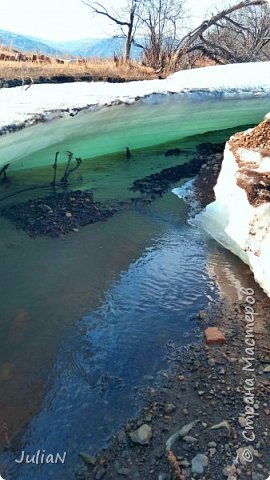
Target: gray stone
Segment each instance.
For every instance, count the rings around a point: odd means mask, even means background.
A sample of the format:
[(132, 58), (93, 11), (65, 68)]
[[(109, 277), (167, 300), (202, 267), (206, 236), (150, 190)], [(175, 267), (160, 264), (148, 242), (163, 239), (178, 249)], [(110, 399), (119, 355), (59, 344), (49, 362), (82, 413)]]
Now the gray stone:
[(246, 418), (242, 417), (239, 417), (238, 420), (239, 423), (242, 428), (245, 428), (247, 424), (247, 422)]
[(217, 446), (216, 442), (212, 441), (208, 443), (208, 447), (211, 448), (216, 448)]
[(185, 458), (183, 461), (182, 459), (179, 463), (180, 467), (184, 468), (188, 468), (190, 465), (190, 464)]
[(197, 438), (190, 436), (189, 437), (188, 435), (183, 438), (183, 439), (186, 443), (191, 444), (193, 444), (197, 442)]
[(227, 465), (223, 470), (223, 472), (222, 470), (224, 476), (227, 477), (229, 477), (230, 473), (231, 473), (232, 467), (231, 465)]
[(131, 439), (134, 443), (137, 443), (143, 445), (147, 445), (150, 443), (152, 436), (152, 430), (150, 426), (146, 424), (143, 424), (140, 428), (130, 433), (129, 435)]
[(103, 478), (106, 473), (106, 469), (104, 467), (100, 467), (97, 471), (95, 476), (95, 480), (101, 480)]
[(203, 474), (204, 472), (205, 467), (207, 467), (209, 463), (208, 457), (206, 455), (202, 454), (197, 454), (192, 460), (192, 465), (191, 469), (193, 474)]
[(160, 473), (158, 477), (158, 480), (169, 480), (169, 478), (167, 474), (165, 473)]
[(122, 444), (126, 443), (127, 439), (127, 438), (126, 434), (124, 430), (123, 430), (119, 432), (117, 436), (118, 442)]
[(169, 403), (164, 405), (164, 410), (166, 414), (170, 414), (176, 410), (176, 406), (173, 404)]
[(132, 471), (128, 468), (122, 467), (118, 469), (117, 472), (119, 475), (124, 476), (129, 476), (131, 472)]
[(260, 473), (254, 472), (252, 474), (252, 480), (265, 480), (264, 477), (265, 476)]

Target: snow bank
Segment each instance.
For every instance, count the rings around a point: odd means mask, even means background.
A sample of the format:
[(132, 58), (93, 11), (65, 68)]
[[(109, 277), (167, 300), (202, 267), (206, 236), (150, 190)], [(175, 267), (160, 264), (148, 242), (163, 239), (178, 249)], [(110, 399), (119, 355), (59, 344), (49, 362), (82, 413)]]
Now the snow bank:
[[(154, 94), (163, 94), (187, 92), (193, 90), (213, 92), (218, 92), (229, 95), (233, 94), (246, 95), (250, 93), (258, 95), (270, 94), (270, 62), (255, 63), (250, 63), (208, 67), (178, 72), (163, 80), (138, 81), (120, 84), (115, 84), (100, 82), (92, 83), (80, 82), (64, 84), (44, 84), (27, 87), (4, 88), (0, 92), (0, 129), (12, 124), (20, 124), (24, 122), (34, 120), (38, 116), (43, 115), (49, 119), (53, 118), (60, 112), (75, 114), (77, 109), (98, 107), (122, 103), (131, 104), (140, 98), (148, 97)], [(156, 102), (153, 96), (148, 102)]]
[[(19, 87), (0, 90), (0, 155), (0, 167), (10, 162), (13, 169), (28, 168), (50, 164), (56, 151), (70, 150), (84, 159), (102, 155), (124, 152), (127, 144), (131, 149), (146, 148), (165, 142), (173, 142), (188, 136), (258, 121), (267, 111), (264, 97), (270, 97), (270, 62), (209, 67), (179, 72), (164, 80), (140, 81), (121, 84), (100, 83), (44, 84), (23, 88)], [(247, 99), (248, 105), (243, 103), (242, 98)]]
[(201, 227), (220, 243), (248, 264), (254, 274), (255, 279), (270, 297), (270, 148), (270, 120), (261, 123), (255, 128), (234, 136), (227, 142), (221, 171), (215, 189), (216, 201), (207, 206), (203, 212), (196, 216), (195, 223)]

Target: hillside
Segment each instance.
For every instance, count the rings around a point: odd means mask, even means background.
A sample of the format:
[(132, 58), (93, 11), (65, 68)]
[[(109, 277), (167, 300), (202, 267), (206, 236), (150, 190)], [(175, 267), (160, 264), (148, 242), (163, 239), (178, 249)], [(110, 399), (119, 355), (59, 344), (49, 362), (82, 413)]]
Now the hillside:
[(33, 39), (30, 37), (18, 34), (4, 30), (0, 29), (0, 44), (7, 47), (21, 51), (36, 52), (42, 53), (48, 55), (58, 55), (62, 53), (53, 47), (48, 45), (41, 40), (37, 39)]
[[(45, 40), (29, 36), (22, 35), (3, 30), (0, 29), (0, 44), (9, 47), (22, 51), (37, 52), (48, 55), (67, 56), (99, 57), (100, 58), (111, 58), (115, 52), (120, 53), (124, 52), (125, 43), (125, 39), (116, 37), (108, 38), (88, 38), (80, 40), (70, 41), (62, 41)], [(141, 54), (141, 50), (135, 47), (132, 50), (132, 55), (133, 59), (138, 58)]]

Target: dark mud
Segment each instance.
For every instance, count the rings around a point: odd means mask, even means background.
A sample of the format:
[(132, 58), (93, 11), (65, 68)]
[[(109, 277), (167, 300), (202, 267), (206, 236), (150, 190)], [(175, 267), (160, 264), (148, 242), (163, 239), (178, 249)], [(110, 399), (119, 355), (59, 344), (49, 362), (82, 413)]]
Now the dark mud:
[(97, 82), (120, 83), (125, 83), (137, 80), (136, 78), (132, 78), (128, 79), (118, 76), (91, 75), (82, 75), (78, 76), (68, 75), (56, 75), (51, 77), (40, 76), (34, 80), (29, 77), (25, 77), (23, 80), (18, 78), (10, 79), (0, 79), (0, 88), (11, 88), (19, 86), (25, 86), (35, 84), (60, 84), (64, 83), (85, 82)]
[[(172, 167), (164, 169), (157, 173), (152, 174), (142, 179), (135, 180), (130, 190), (137, 192), (138, 191), (145, 196), (154, 199), (166, 193), (173, 185), (181, 180), (193, 177), (199, 173), (203, 165), (211, 159), (212, 160), (215, 155), (219, 156), (220, 164), (223, 157), (221, 153), (224, 149), (224, 144), (212, 144), (208, 143), (197, 146), (197, 155), (191, 161)], [(169, 150), (165, 155), (180, 155), (178, 148), (177, 151), (173, 150)]]
[(53, 237), (58, 237), (66, 234), (70, 232), (76, 232), (80, 228), (86, 225), (107, 220), (115, 213), (115, 209), (110, 207), (106, 207), (100, 203), (93, 201), (93, 194), (78, 190), (54, 194), (44, 198), (39, 198), (15, 205), (8, 206), (2, 209), (1, 214), (15, 224), (17, 228), (26, 231), (30, 236), (45, 235)]

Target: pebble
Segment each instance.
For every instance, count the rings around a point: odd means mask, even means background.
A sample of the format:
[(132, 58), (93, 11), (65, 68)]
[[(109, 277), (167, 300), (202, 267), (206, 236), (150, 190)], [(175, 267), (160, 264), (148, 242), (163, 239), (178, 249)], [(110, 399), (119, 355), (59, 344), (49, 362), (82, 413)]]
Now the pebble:
[(239, 417), (238, 420), (239, 423), (242, 428), (245, 428), (247, 424), (247, 421), (245, 417)]
[(216, 442), (212, 441), (208, 443), (208, 448), (216, 448), (217, 446)]
[(175, 411), (176, 410), (176, 406), (173, 404), (169, 403), (164, 405), (164, 410), (166, 414), (169, 414)]
[(95, 476), (95, 480), (101, 480), (103, 478), (106, 473), (106, 469), (104, 467), (100, 467), (97, 471)]
[(182, 459), (179, 463), (180, 467), (184, 468), (188, 468), (190, 466), (190, 462), (188, 462), (185, 458), (183, 461)]
[(197, 442), (198, 441), (197, 438), (190, 436), (186, 435), (188, 436), (183, 437), (183, 441), (184, 441), (189, 444), (193, 444)]
[(183, 410), (182, 411), (184, 415), (188, 415), (189, 413), (189, 412), (187, 408), (183, 408)]
[(227, 465), (223, 470), (222, 472), (225, 477), (229, 477), (230, 474), (232, 470), (232, 466), (231, 465)]
[(193, 474), (203, 474), (204, 472), (205, 467), (207, 467), (209, 463), (208, 457), (206, 455), (202, 454), (197, 454), (192, 460), (192, 465), (191, 469)]
[(160, 473), (158, 477), (158, 480), (169, 480), (169, 478), (167, 474), (165, 473)]
[(131, 470), (128, 468), (122, 467), (118, 469), (117, 472), (120, 475), (125, 476), (129, 476), (131, 474)]
[(252, 480), (265, 480), (263, 475), (260, 473), (253, 472), (252, 475)]
[(129, 433), (129, 435), (131, 439), (134, 443), (137, 443), (143, 445), (147, 445), (150, 443), (152, 436), (152, 430), (150, 426), (146, 424), (143, 424), (140, 428), (134, 431)]

